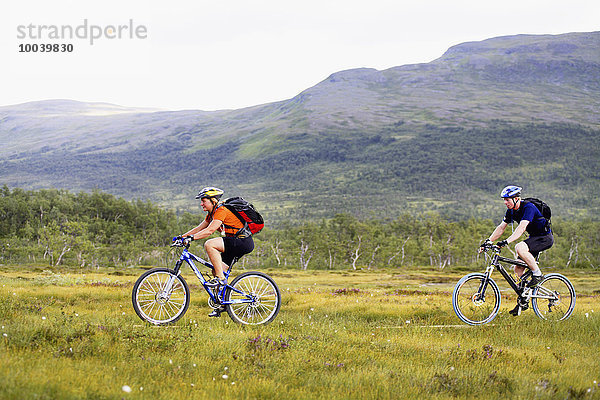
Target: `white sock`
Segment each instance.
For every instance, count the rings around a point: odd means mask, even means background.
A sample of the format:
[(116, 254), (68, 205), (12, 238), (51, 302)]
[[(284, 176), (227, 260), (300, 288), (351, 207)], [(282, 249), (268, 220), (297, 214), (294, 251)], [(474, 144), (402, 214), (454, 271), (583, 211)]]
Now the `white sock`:
[(536, 269), (538, 270), (532, 271), (534, 277), (535, 276), (542, 276), (541, 270), (540, 269)]

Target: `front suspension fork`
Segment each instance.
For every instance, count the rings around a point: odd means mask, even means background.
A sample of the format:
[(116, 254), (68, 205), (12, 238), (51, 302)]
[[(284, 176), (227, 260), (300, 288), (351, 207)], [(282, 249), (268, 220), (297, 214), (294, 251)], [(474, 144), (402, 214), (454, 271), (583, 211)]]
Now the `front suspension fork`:
[(164, 286), (163, 291), (168, 294), (169, 298), (170, 297), (176, 277), (180, 274), (181, 265), (183, 261), (179, 259), (176, 263), (174, 270), (175, 275), (170, 275), (168, 280)]
[(481, 282), (479, 287), (477, 293), (478, 300), (483, 301), (485, 301), (485, 293), (494, 268), (494, 267), (495, 266), (491, 265), (486, 269), (485, 275)]

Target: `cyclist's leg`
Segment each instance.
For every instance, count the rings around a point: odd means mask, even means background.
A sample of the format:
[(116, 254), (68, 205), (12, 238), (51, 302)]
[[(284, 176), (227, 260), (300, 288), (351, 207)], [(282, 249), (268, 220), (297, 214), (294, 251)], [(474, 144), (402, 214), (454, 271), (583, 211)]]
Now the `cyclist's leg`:
[(204, 244), (204, 247), (213, 267), (214, 274), (218, 279), (223, 280), (225, 279), (224, 272), (224, 268), (221, 254), (225, 251), (225, 248), (223, 238), (219, 237), (207, 240)]
[(242, 256), (251, 252), (254, 248), (254, 243), (252, 237), (244, 238), (238, 238), (226, 237), (223, 238), (224, 246), (225, 251), (221, 255), (222, 258), (224, 271), (225, 271), (232, 267), (235, 262), (239, 260)]
[(553, 245), (554, 241), (552, 233), (544, 236), (532, 236), (515, 246), (517, 253), (522, 260), (526, 262), (531, 269), (534, 275), (540, 275), (539, 268), (536, 258), (541, 251), (549, 249)]
[(517, 276), (520, 278), (524, 273), (526, 269), (526, 268), (516, 265), (514, 265), (513, 268), (516, 275)]
[[(524, 261), (534, 273), (539, 269), (534, 255), (530, 251), (528, 244), (524, 241), (519, 243), (514, 247), (520, 259)], [(521, 270), (521, 275), (523, 274), (524, 268), (520, 268)], [(515, 273), (517, 267), (515, 265)]]
[[(529, 308), (528, 301), (524, 299), (519, 295), (516, 306), (508, 313), (514, 316), (520, 316), (521, 312)], [(528, 251), (527, 245), (523, 242), (516, 244), (515, 249), (520, 259), (526, 262), (526, 258), (522, 256), (523, 250), (520, 245), (525, 245), (523, 246), (527, 249), (527, 253), (531, 256), (531, 255)], [(514, 264), (514, 270), (516, 275), (520, 278), (525, 274), (526, 268)], [(522, 281), (520, 285), (524, 284)], [(534, 260), (535, 263), (535, 257)]]

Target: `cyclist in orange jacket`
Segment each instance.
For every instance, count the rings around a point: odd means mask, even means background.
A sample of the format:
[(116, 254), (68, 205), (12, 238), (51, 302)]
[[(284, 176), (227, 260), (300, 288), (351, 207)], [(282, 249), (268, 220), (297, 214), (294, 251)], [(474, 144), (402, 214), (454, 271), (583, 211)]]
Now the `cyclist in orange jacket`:
[[(224, 273), (234, 262), (245, 254), (250, 253), (254, 248), (254, 242), (250, 232), (246, 232), (245, 225), (232, 212), (222, 205), (220, 200), (225, 191), (215, 187), (204, 187), (195, 198), (200, 199), (202, 208), (207, 214), (205, 218), (199, 225), (182, 235), (184, 238), (188, 237), (192, 240), (199, 240), (207, 238), (217, 231), (221, 232), (222, 236), (205, 240), (204, 247), (213, 267), (214, 278), (207, 284), (220, 290), (227, 282)], [(215, 309), (209, 316), (219, 317), (223, 309)]]

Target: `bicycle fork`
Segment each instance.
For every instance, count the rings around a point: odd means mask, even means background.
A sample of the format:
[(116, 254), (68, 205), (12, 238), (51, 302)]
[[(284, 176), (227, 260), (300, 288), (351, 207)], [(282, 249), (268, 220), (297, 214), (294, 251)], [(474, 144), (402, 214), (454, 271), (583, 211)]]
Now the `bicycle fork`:
[(163, 293), (167, 299), (171, 296), (173, 288), (174, 283), (177, 276), (179, 275), (182, 262), (182, 260), (178, 260), (174, 269), (175, 274), (174, 275), (170, 275), (169, 278), (162, 288), (161, 288)]
[(475, 297), (473, 300), (478, 301), (485, 302), (485, 296), (486, 290), (494, 268), (494, 264), (491, 264), (486, 270), (485, 275), (481, 282)]

